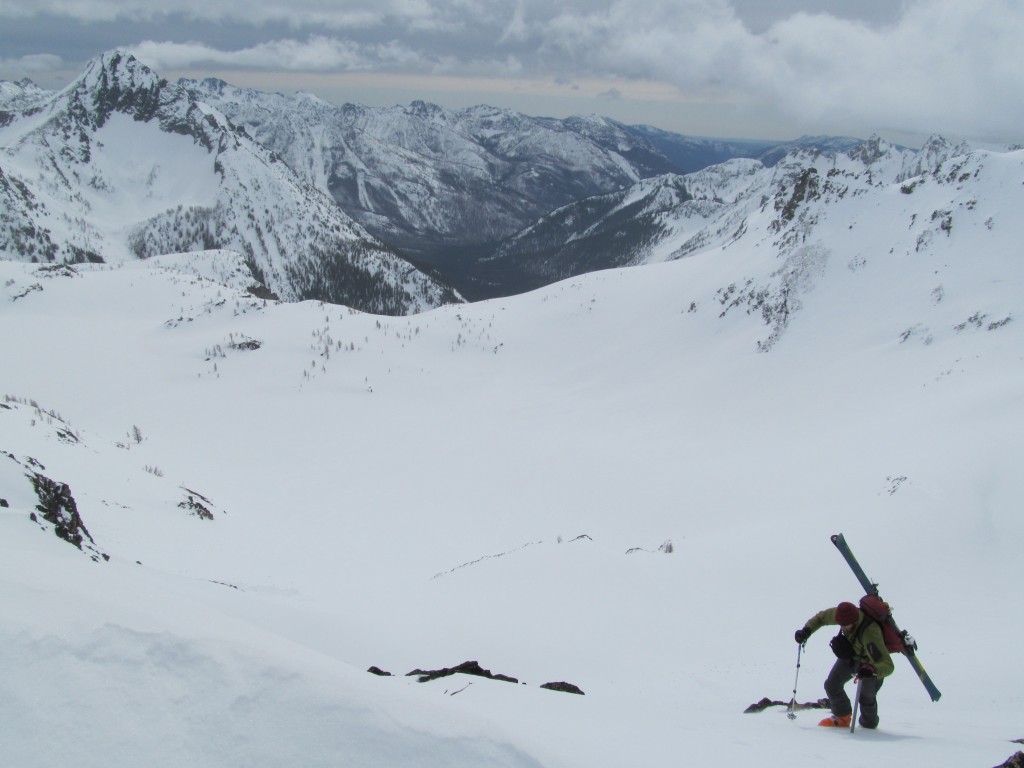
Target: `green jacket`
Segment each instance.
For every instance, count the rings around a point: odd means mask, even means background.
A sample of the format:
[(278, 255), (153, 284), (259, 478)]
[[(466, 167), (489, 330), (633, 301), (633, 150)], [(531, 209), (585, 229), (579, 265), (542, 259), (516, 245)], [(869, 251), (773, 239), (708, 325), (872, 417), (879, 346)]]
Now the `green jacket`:
[[(869, 664), (875, 669), (877, 678), (883, 678), (894, 672), (894, 663), (885, 644), (881, 626), (876, 621), (865, 615), (862, 611), (858, 611), (859, 619), (849, 632), (841, 630), (853, 648), (855, 662)], [(805, 623), (805, 628), (811, 632), (827, 625), (839, 625), (835, 618), (836, 607), (821, 610)]]

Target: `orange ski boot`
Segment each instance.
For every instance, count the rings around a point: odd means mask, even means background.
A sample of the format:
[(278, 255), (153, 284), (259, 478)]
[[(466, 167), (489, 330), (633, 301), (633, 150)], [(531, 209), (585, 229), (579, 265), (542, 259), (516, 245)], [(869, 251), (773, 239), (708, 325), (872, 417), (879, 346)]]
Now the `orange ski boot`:
[(818, 725), (822, 727), (830, 727), (849, 728), (852, 721), (852, 715), (837, 716), (833, 715), (820, 721)]

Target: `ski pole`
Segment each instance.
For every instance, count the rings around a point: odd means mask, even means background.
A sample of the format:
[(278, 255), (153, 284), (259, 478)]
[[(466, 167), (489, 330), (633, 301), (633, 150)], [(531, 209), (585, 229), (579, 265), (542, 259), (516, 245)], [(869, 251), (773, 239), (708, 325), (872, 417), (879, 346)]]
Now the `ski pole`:
[(856, 690), (856, 697), (854, 703), (853, 712), (851, 717), (850, 730), (851, 734), (855, 733), (855, 729), (857, 721), (861, 693), (863, 681), (858, 675)]
[(796, 675), (794, 683), (793, 696), (789, 705), (787, 714), (788, 718), (792, 720), (796, 719), (795, 710), (796, 705), (797, 687), (801, 663), (801, 655), (804, 644), (800, 644), (798, 647), (798, 653), (796, 667)]

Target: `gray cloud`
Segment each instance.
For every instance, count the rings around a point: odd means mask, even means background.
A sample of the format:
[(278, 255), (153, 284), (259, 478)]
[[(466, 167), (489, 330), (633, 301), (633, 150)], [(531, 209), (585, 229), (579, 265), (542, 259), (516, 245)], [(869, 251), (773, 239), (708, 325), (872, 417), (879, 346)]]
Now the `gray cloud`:
[(670, 2), (613, 2), (599, 12), (568, 10), (541, 26), (544, 51), (561, 50), (567, 58), (593, 72), (669, 81), (685, 92), (717, 91), (723, 98), (760, 105), (814, 123), (848, 123), (861, 130), (882, 127), (907, 131), (949, 131), (964, 135), (1018, 136), (1024, 115), (1024, 70), (1018, 66), (1017, 42), (1024, 38), (1024, 6), (1014, 0), (920, 0), (908, 4), (895, 23), (878, 26), (825, 14), (799, 13), (777, 22), (760, 35), (751, 32), (726, 1), (699, 0), (682, 4)]
[(36, 74), (45, 73), (61, 68), (63, 64), (61, 57), (51, 54), (30, 54), (24, 56), (12, 58), (0, 58), (0, 71), (11, 72), (13, 77), (19, 78), (23, 77), (31, 77)]
[[(878, 29), (832, 17), (797, 15), (772, 27), (767, 34), (769, 49), (762, 61), (770, 65), (771, 83), (783, 109), (791, 113), (868, 125), (923, 131), (938, 130), (980, 137), (1018, 136), (1024, 115), (1024, 71), (1017, 65), (1019, 40), (1024, 39), (1024, 6), (1014, 0), (927, 0), (909, 4), (897, 23)], [(792, 88), (777, 87), (782, 82), (793, 83)]]
[[(0, 0), (0, 48), (8, 54), (0, 63), (0, 78), (18, 70), (29, 75), (77, 58), (71, 39), (117, 40), (159, 71), (213, 67), (228, 71), (336, 73), (368, 72), (465, 78), (469, 90), (474, 79), (506, 77), (558, 83), (605, 82), (590, 89), (592, 95), (615, 93), (627, 103), (650, 82), (669, 85), (680, 103), (732, 104), (738, 111), (757, 112), (810, 129), (848, 125), (847, 132), (891, 130), (915, 133), (938, 132), (1018, 140), (1024, 120), (1024, 78), (1015, 48), (1024, 35), (1024, 6), (1017, 0), (863, 0), (855, 5), (843, 0), (593, 0), (376, 0), (262, 2), (258, 0), (164, 0), (158, 7), (147, 0), (37, 0), (32, 4)], [(82, 32), (46, 47), (44, 24), (53, 29), (58, 18)]]
[(347, 0), (343, 3), (327, 0), (262, 0), (255, 2), (248, 0), (165, 0), (159, 4), (146, 0), (35, 0), (31, 5), (15, 0), (0, 1), (0, 18), (22, 19), (45, 16), (59, 17), (81, 22), (158, 22), (168, 17), (178, 16), (199, 21), (258, 26), (269, 24), (284, 24), (299, 28), (314, 27), (329, 30), (356, 30), (396, 23), (406, 30), (458, 30), (467, 17), (478, 17), (487, 10), (500, 4), (485, 0), (479, 2), (455, 0), (432, 2), (425, 0)]
[(176, 43), (145, 41), (128, 49), (156, 71), (180, 69), (205, 65), (221, 67), (314, 72), (339, 71), (366, 71), (391, 66), (399, 68), (423, 64), (419, 54), (397, 43), (381, 44), (364, 44), (318, 35), (313, 35), (302, 41), (291, 39), (274, 40), (238, 50), (224, 51), (198, 42)]

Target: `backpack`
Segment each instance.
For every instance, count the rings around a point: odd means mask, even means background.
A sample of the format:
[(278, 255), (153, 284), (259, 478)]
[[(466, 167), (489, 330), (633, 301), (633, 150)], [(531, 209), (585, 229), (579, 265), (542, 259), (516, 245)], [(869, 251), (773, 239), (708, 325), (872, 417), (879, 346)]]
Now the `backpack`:
[(890, 653), (903, 653), (908, 651), (909, 646), (905, 643), (903, 635), (897, 629), (892, 619), (891, 607), (876, 594), (868, 594), (860, 599), (860, 610), (869, 617), (879, 623), (881, 627), (885, 646)]

